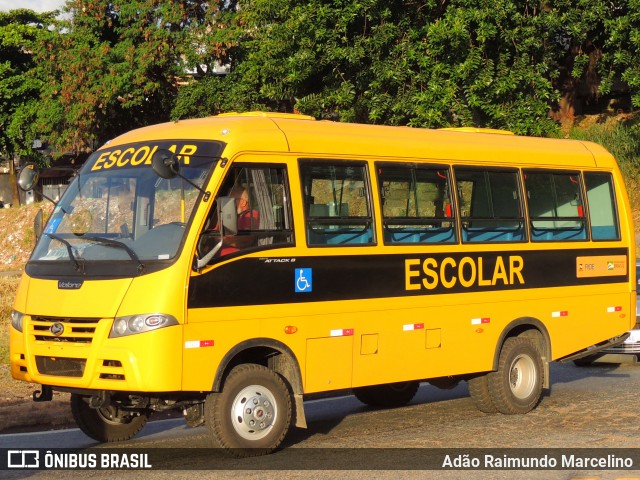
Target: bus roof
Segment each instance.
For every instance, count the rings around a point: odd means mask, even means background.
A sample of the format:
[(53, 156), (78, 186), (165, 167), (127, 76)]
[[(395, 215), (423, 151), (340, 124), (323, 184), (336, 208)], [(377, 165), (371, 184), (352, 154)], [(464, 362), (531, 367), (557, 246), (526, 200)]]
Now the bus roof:
[(505, 164), (589, 167), (597, 166), (612, 168), (615, 164), (613, 157), (601, 146), (591, 142), (498, 134), (494, 131), (472, 128), (435, 130), (418, 128), (355, 124), (316, 120), (309, 116), (281, 113), (250, 112), (237, 114), (224, 114), (205, 118), (185, 120), (155, 125), (131, 131), (116, 138), (109, 145), (164, 139), (171, 140), (186, 139), (223, 141), (229, 145), (233, 153), (243, 151), (276, 152), (288, 152), (299, 153), (305, 156), (345, 156), (412, 159), (423, 158), (445, 161), (485, 161), (498, 164)]

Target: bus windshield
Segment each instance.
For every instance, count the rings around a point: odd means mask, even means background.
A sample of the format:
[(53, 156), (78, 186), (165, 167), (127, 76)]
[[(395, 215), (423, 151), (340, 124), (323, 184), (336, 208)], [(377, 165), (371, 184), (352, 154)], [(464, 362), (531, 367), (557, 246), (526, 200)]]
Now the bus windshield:
[[(114, 161), (113, 168), (105, 168), (106, 163), (99, 161), (106, 156), (97, 152), (88, 161), (69, 187), (55, 209), (31, 258), (31, 262), (71, 263), (76, 271), (85, 272), (85, 265), (97, 262), (107, 266), (107, 262), (129, 261), (136, 265), (139, 271), (149, 262), (173, 259), (178, 253), (187, 229), (187, 225), (200, 197), (201, 192), (196, 186), (203, 187), (218, 156), (189, 156), (187, 161), (181, 160), (180, 174), (188, 180), (178, 177), (167, 179), (161, 178), (153, 170), (150, 163), (140, 162), (136, 165), (123, 162), (119, 167)], [(122, 148), (114, 152), (120, 153)]]

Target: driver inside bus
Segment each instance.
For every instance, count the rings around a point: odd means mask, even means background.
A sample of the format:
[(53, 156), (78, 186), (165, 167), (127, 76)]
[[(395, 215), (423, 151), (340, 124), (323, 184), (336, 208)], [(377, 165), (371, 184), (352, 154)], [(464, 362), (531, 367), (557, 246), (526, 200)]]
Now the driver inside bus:
[(249, 190), (240, 185), (234, 185), (228, 195), (234, 199), (236, 204), (237, 218), (237, 226), (238, 234), (224, 237), (224, 244), (220, 255), (224, 255), (242, 249), (255, 245), (255, 236), (247, 233), (257, 229), (259, 225), (259, 211), (251, 209), (249, 198)]
[[(216, 256), (224, 256), (255, 245), (256, 241), (255, 236), (251, 234), (251, 230), (257, 230), (259, 226), (260, 216), (257, 210), (251, 209), (249, 191), (241, 185), (236, 184), (229, 191), (228, 196), (235, 200), (237, 216), (237, 234), (233, 235), (224, 235), (223, 240), (223, 244)], [(199, 255), (203, 256), (219, 241), (211, 242), (214, 238), (219, 239), (219, 234), (220, 226), (217, 217), (217, 211), (214, 209), (209, 221), (207, 223), (216, 227), (205, 227), (200, 244)]]

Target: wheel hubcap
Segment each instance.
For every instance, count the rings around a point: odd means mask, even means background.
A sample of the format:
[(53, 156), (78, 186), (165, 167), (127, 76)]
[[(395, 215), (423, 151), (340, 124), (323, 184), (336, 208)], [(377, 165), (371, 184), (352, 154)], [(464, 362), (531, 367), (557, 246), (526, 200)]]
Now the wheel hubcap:
[(274, 396), (269, 390), (262, 386), (252, 385), (241, 390), (233, 401), (231, 414), (233, 427), (239, 435), (246, 439), (253, 440), (258, 440), (264, 437), (269, 433), (277, 418), (277, 408)]
[(520, 355), (513, 362), (509, 374), (509, 383), (511, 391), (516, 398), (525, 399), (531, 395), (535, 388), (536, 382), (536, 368), (532, 359), (528, 356)]

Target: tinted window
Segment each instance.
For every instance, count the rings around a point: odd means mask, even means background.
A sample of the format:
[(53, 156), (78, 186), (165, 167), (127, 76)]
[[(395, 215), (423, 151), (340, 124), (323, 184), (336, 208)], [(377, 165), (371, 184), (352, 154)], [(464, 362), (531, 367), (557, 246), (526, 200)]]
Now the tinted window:
[(584, 173), (589, 209), (589, 213), (592, 239), (597, 240), (616, 240), (620, 239), (617, 212), (615, 206), (615, 197), (611, 175), (603, 173)]
[(300, 162), (300, 168), (307, 227), (307, 240), (309, 245), (358, 245), (374, 243), (372, 210), (369, 201), (369, 191), (366, 164), (355, 162), (339, 162), (333, 163), (320, 160), (305, 160)]
[(525, 182), (531, 226), (531, 238), (535, 241), (582, 240), (587, 238), (582, 196), (581, 191), (581, 175), (577, 172), (554, 172), (526, 171), (525, 176)]
[(382, 206), (384, 237), (385, 243), (436, 243), (456, 241), (450, 190), (449, 170), (445, 167), (435, 168), (425, 168), (408, 165), (384, 165), (378, 164), (377, 168), (380, 191), (380, 201)]
[[(201, 257), (218, 248), (213, 258), (227, 255), (248, 249), (293, 243), (293, 230), (287, 190), (286, 171), (281, 167), (238, 166), (230, 169), (220, 189), (199, 243), (199, 256)], [(225, 211), (229, 215), (235, 215), (233, 230), (231, 222), (223, 221), (223, 241), (219, 248), (221, 228), (218, 218), (225, 218)]]
[(525, 224), (522, 211), (518, 175), (517, 171), (500, 171), (460, 168), (455, 168), (456, 183), (459, 201), (462, 232), (462, 241), (467, 242), (504, 242), (523, 241), (525, 237)]

